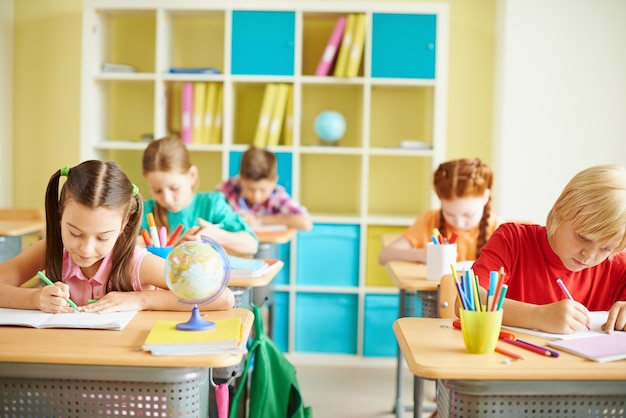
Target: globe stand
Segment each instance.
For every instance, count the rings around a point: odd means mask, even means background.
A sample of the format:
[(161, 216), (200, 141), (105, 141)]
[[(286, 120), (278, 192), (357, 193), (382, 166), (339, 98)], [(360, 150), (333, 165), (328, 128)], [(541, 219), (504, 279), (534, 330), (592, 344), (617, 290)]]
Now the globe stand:
[(192, 308), (191, 315), (190, 319), (186, 322), (179, 323), (174, 327), (178, 330), (187, 331), (202, 331), (211, 330), (216, 328), (216, 324), (214, 322), (208, 321), (203, 320), (200, 316), (198, 305), (194, 303)]

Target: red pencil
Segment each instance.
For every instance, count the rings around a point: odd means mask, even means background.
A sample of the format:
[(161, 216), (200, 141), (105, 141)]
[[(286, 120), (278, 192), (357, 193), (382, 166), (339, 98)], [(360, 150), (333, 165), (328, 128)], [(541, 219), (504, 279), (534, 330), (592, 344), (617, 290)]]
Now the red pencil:
[(169, 246), (175, 245), (174, 244), (178, 238), (179, 235), (182, 231), (184, 227), (182, 224), (179, 224), (174, 231), (168, 240), (166, 245)]
[(448, 242), (450, 244), (451, 244), (455, 243), (458, 237), (459, 236), (455, 233), (452, 233), (452, 234), (449, 239)]

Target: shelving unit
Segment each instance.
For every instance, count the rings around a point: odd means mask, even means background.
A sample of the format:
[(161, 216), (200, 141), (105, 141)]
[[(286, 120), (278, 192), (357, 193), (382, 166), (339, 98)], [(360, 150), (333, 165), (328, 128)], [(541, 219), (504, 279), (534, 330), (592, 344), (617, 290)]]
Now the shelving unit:
[[(376, 260), (381, 234), (401, 230), (423, 211), (435, 204), (430, 175), (445, 156), (449, 14), (447, 3), (432, 3), (272, 1), (261, 4), (253, 1), (151, 0), (84, 0), (83, 38), (81, 158), (113, 159), (119, 162), (143, 191), (147, 189), (141, 175), (142, 136), (163, 137), (180, 126), (180, 121), (167, 115), (179, 100), (182, 82), (215, 82), (223, 84), (223, 130), (220, 144), (189, 145), (194, 163), (200, 167), (202, 190), (211, 190), (220, 180), (235, 173), (237, 156), (252, 143), (266, 83), (289, 83), (293, 89), (292, 144), (270, 148), (279, 155), (280, 180), (311, 213), (315, 224), (313, 231), (303, 232), (281, 250), (289, 258), (288, 271), (276, 280), (274, 339), (283, 350), (300, 353), (326, 353), (392, 357), (397, 350), (390, 324), (398, 312), (397, 290)], [(363, 55), (357, 78), (317, 77), (314, 72), (338, 17), (350, 13), (365, 13), (367, 30)], [(348, 126), (337, 146), (322, 146), (313, 129), (314, 118), (325, 109), (342, 112)], [(169, 67), (216, 67), (220, 74), (169, 74)], [(103, 62), (130, 64), (138, 70), (133, 73), (102, 73)], [(398, 147), (403, 139), (419, 140), (431, 146), (424, 149), (407, 149)]]

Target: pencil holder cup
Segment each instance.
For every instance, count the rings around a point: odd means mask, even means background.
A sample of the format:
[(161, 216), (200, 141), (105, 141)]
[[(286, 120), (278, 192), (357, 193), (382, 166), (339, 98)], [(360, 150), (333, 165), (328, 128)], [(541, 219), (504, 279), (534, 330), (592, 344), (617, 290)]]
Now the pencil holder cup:
[(167, 258), (169, 254), (170, 254), (174, 247), (174, 246), (161, 247), (147, 246), (146, 249), (151, 253), (162, 258)]
[(428, 243), (426, 250), (427, 253), (426, 262), (427, 271), (426, 276), (427, 280), (439, 281), (444, 275), (452, 273), (450, 266), (456, 264), (457, 254), (457, 243), (437, 245), (433, 243)]
[(494, 351), (498, 340), (501, 329), (502, 317), (502, 309), (495, 311), (477, 311), (460, 309), (460, 319), (465, 348), (468, 353), (479, 354), (486, 354)]

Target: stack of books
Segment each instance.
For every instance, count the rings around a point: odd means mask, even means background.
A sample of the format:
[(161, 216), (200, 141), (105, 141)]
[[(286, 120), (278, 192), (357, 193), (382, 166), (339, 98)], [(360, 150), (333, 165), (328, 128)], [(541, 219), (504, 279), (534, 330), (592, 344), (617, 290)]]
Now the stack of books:
[(284, 264), (281, 260), (273, 259), (258, 259), (246, 258), (230, 255), (229, 256), (229, 260), (231, 269), (230, 276), (234, 278), (253, 278), (260, 277), (280, 269)]
[(179, 321), (157, 321), (151, 330), (142, 346), (143, 351), (148, 351), (155, 355), (189, 355), (212, 354), (241, 354), (247, 352), (246, 347), (242, 339), (242, 324), (240, 318), (214, 319), (215, 329), (203, 331), (184, 331), (175, 329)]

